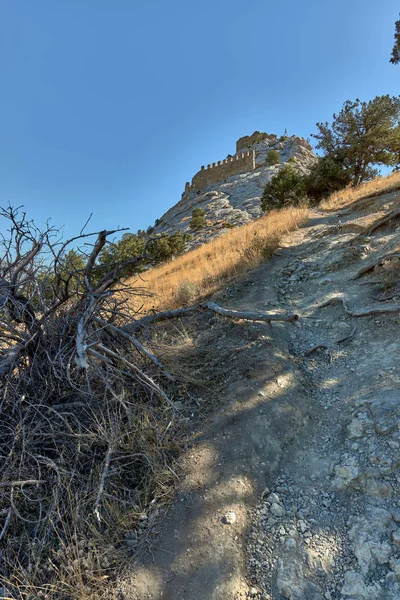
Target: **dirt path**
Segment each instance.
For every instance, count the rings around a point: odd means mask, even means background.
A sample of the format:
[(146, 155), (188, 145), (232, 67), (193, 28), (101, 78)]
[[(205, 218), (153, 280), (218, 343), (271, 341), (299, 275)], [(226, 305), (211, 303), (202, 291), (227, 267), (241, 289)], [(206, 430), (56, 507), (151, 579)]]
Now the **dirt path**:
[(382, 302), (370, 298), (377, 284), (361, 285), (372, 276), (351, 280), (363, 264), (399, 243), (399, 237), (392, 223), (378, 229), (369, 239), (359, 234), (367, 224), (399, 203), (395, 193), (341, 217), (342, 225), (338, 227), (338, 214), (314, 213), (305, 228), (287, 237), (281, 250), (224, 299), (224, 305), (240, 309), (294, 310), (300, 314), (299, 325), (244, 325), (252, 329), (253, 341), (241, 355), (238, 367), (241, 376), (227, 382), (224, 407), (183, 459), (185, 476), (179, 488), (177, 500), (165, 518), (150, 553), (142, 554), (121, 587), (123, 599), (237, 600), (249, 597), (268, 599), (346, 599), (400, 598), (396, 580), (400, 575), (398, 552), (400, 542), (397, 469), (400, 459), (396, 386), (400, 380), (397, 314), (354, 317), (346, 314), (341, 301), (317, 308), (329, 298), (342, 296), (351, 310), (362, 311), (372, 306), (391, 307), (396, 299)]

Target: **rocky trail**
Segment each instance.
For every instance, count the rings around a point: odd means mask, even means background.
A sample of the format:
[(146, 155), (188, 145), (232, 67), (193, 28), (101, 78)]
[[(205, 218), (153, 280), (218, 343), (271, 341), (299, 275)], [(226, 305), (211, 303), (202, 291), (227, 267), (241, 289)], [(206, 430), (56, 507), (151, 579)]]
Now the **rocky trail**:
[(139, 553), (135, 564), (121, 585), (121, 599), (232, 600), (251, 598), (267, 600), (400, 600), (400, 401), (399, 328), (400, 300), (398, 255), (400, 242), (398, 222), (399, 193), (393, 193), (357, 202), (345, 210), (334, 212), (313, 211), (305, 228), (287, 236), (273, 258), (249, 275), (248, 280), (225, 292), (219, 300), (231, 308), (246, 310), (290, 310), (300, 315), (296, 324), (244, 324), (240, 335), (247, 331), (247, 347), (231, 355), (237, 366), (236, 376), (227, 381), (222, 409), (201, 432), (183, 459), (184, 477), (178, 487), (177, 500), (156, 527), (151, 551)]

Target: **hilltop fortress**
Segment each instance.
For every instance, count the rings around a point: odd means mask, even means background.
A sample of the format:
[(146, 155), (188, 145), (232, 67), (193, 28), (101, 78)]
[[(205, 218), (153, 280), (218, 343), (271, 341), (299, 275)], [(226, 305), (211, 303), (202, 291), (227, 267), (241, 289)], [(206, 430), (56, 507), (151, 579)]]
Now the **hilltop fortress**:
[[(317, 159), (309, 143), (304, 139), (294, 135), (290, 136), (282, 136), (256, 131), (252, 134), (242, 137), (236, 141), (235, 155), (202, 167), (193, 177), (191, 182), (186, 183), (185, 189), (180, 200), (165, 213), (156, 223), (153, 229), (155, 234), (171, 234), (177, 231), (189, 233), (192, 239), (189, 243), (189, 248), (202, 244), (230, 228), (241, 226), (262, 215), (260, 201), (265, 186), (290, 159), (299, 173), (307, 173)], [(190, 226), (193, 210), (199, 208), (204, 211), (206, 218), (206, 227), (194, 231)], [(272, 164), (266, 159), (271, 150), (279, 154), (279, 162)]]
[(266, 154), (269, 150), (274, 149), (280, 152), (281, 164), (289, 159), (298, 155), (300, 150), (312, 152), (310, 144), (305, 140), (296, 136), (283, 136), (278, 139), (276, 135), (255, 131), (252, 135), (239, 138), (236, 143), (236, 154), (225, 159), (201, 167), (199, 171), (193, 177), (191, 182), (186, 182), (183, 197), (192, 191), (196, 191), (204, 189), (214, 184), (222, 182), (235, 175), (248, 173), (265, 164)]

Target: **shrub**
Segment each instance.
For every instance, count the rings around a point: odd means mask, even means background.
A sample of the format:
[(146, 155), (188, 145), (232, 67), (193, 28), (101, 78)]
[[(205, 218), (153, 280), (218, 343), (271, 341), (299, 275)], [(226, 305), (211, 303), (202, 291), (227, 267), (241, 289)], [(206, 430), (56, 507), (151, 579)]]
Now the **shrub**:
[(280, 154), (278, 150), (272, 149), (267, 153), (266, 160), (267, 165), (271, 166), (280, 163)]
[(304, 179), (305, 189), (308, 197), (317, 202), (346, 187), (351, 181), (351, 177), (348, 170), (345, 169), (343, 163), (329, 156), (325, 156), (320, 158), (310, 172)]
[(171, 235), (163, 234), (159, 237), (149, 244), (148, 253), (151, 257), (154, 264), (158, 264), (171, 259), (180, 254), (186, 249), (187, 242), (191, 239), (190, 235), (179, 230)]
[(203, 228), (206, 226), (206, 222), (205, 217), (206, 213), (204, 210), (199, 208), (196, 208), (192, 210), (192, 218), (190, 222), (190, 229), (195, 230)]
[(222, 227), (225, 228), (234, 228), (235, 226), (234, 224), (227, 221), (226, 221), (222, 223)]
[(292, 164), (286, 164), (272, 180), (265, 186), (261, 201), (261, 207), (264, 211), (289, 205), (297, 205), (306, 200), (306, 195), (304, 185), (304, 179)]
[(178, 306), (187, 306), (191, 304), (195, 301), (198, 296), (199, 292), (197, 287), (195, 283), (188, 281), (181, 281), (175, 294), (175, 301)]

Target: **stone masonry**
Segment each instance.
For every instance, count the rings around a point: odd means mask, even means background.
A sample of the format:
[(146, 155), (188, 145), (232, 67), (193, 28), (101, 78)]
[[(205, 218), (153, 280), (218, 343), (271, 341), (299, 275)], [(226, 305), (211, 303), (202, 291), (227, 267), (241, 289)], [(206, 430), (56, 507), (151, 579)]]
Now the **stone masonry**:
[(203, 189), (211, 184), (216, 183), (237, 174), (249, 172), (255, 170), (255, 150), (244, 152), (220, 161), (210, 164), (206, 168), (202, 166), (200, 171), (194, 175), (191, 186), (187, 181), (185, 188), (185, 192), (187, 192), (191, 189)]
[(277, 136), (274, 134), (268, 134), (264, 132), (255, 131), (252, 135), (248, 136), (244, 136), (238, 139), (236, 143), (236, 152), (238, 153), (243, 150), (254, 144), (257, 144), (261, 142), (266, 140), (271, 143), (277, 140)]

